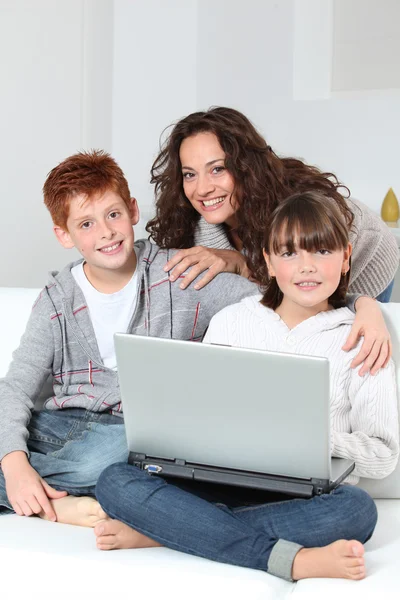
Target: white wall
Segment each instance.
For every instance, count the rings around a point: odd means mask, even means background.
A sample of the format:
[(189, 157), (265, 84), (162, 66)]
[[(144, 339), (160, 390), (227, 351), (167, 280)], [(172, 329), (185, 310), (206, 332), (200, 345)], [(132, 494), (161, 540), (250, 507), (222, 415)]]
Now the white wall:
[[(295, 100), (293, 87), (294, 75), (294, 46), (296, 1), (249, 0), (245, 3), (240, 0), (233, 0), (227, 12), (225, 3), (216, 3), (211, 0), (201, 0), (202, 12), (199, 16), (199, 30), (201, 54), (201, 63), (198, 103), (205, 107), (211, 104), (225, 104), (240, 108), (259, 126), (273, 148), (284, 154), (298, 156), (327, 170), (335, 172), (350, 188), (353, 194), (378, 211), (387, 189), (392, 186), (400, 197), (399, 141), (400, 137), (400, 90), (352, 92), (331, 94), (329, 99)], [(313, 2), (297, 0), (303, 17), (316, 32), (321, 26)], [(363, 3), (364, 10), (368, 12), (368, 0)], [(229, 60), (229, 65), (221, 63), (221, 58)], [(379, 0), (383, 10), (386, 0)], [(351, 11), (352, 0), (346, 1)], [(318, 54), (319, 48), (314, 46), (314, 52)], [(319, 5), (326, 0), (315, 0)], [(400, 55), (397, 64), (400, 70)], [(208, 18), (212, 11), (213, 19)]]
[[(200, 0), (148, 1), (146, 5), (126, 0), (115, 0), (115, 46), (113, 150), (123, 162), (134, 188), (140, 191), (142, 203), (152, 202), (152, 190), (147, 186), (148, 172), (159, 135), (164, 127), (187, 113), (214, 105), (227, 105), (240, 109), (252, 119), (278, 153), (297, 156), (326, 170), (334, 171), (351, 189), (353, 195), (378, 211), (387, 189), (392, 186), (400, 197), (399, 141), (400, 137), (400, 89), (332, 93), (331, 79), (323, 78), (325, 95), (309, 90), (309, 99), (300, 101), (294, 85), (301, 75), (295, 68), (297, 58), (302, 54), (301, 35), (304, 23), (308, 23), (308, 31), (316, 35), (309, 58), (312, 80), (322, 79), (314, 63), (317, 57), (329, 72), (332, 68), (331, 42), (322, 48), (320, 30), (333, 33), (333, 23), (326, 23), (326, 14), (334, 15), (333, 0)], [(358, 23), (354, 10), (368, 11), (378, 0), (345, 0), (353, 23)], [(379, 0), (380, 10), (391, 7), (393, 0)]]
[(196, 106), (197, 68), (197, 0), (152, 0), (145, 2), (137, 2), (130, 0), (115, 0), (114, 5), (114, 66), (113, 109), (113, 152), (127, 176), (132, 194), (137, 198), (144, 217), (150, 216), (153, 194), (153, 190), (149, 183), (151, 165), (158, 152), (160, 134), (171, 122), (193, 111)]
[[(351, 188), (353, 194), (377, 210), (390, 185), (400, 197), (399, 145), (400, 133), (400, 89), (332, 92), (331, 79), (325, 74), (332, 71), (332, 40), (326, 40), (333, 31), (334, 0), (131, 0), (0, 0), (0, 76), (2, 83), (0, 106), (2, 189), (0, 236), (7, 255), (0, 263), (0, 285), (42, 285), (48, 270), (60, 268), (73, 257), (53, 240), (50, 220), (42, 203), (41, 187), (49, 170), (68, 155), (82, 148), (101, 147), (111, 151), (126, 173), (133, 194), (137, 197), (145, 217), (150, 216), (154, 193), (149, 183), (149, 170), (158, 150), (159, 136), (166, 126), (190, 112), (214, 105), (227, 105), (240, 109), (252, 119), (278, 153), (297, 156), (335, 173)], [(376, 6), (377, 0), (340, 0), (342, 9), (347, 6), (352, 23), (357, 24), (357, 5), (367, 12)], [(393, 5), (394, 0), (378, 0), (382, 10)]]
[(0, 79), (1, 83), (0, 106), (0, 126), (1, 134), (0, 157), (2, 190), (0, 228), (3, 257), (0, 263), (0, 285), (40, 287), (44, 284), (50, 269), (58, 269), (78, 256), (77, 252), (63, 250), (53, 235), (51, 220), (43, 204), (42, 188), (47, 172), (67, 156), (84, 147), (100, 146), (111, 149), (112, 37), (112, 3), (107, 0), (70, 0), (66, 1), (40, 0), (0, 0)]

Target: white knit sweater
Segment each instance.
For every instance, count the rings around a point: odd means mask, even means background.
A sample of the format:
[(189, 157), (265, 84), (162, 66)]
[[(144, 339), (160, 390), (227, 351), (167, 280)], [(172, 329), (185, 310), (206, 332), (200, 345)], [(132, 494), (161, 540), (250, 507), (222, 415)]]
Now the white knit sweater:
[(290, 330), (278, 314), (260, 304), (261, 295), (256, 295), (245, 299), (224, 309), (212, 318), (204, 342), (248, 348), (295, 353), (306, 355), (328, 357), (330, 366), (331, 412), (331, 452), (333, 456), (353, 459), (356, 465), (352, 475), (346, 481), (350, 483), (358, 483), (359, 477), (384, 478), (393, 471), (397, 463), (399, 451), (399, 437), (395, 375), (393, 362), (373, 376), (368, 374), (362, 377), (358, 375), (359, 368), (351, 369), (350, 364), (359, 349), (361, 341), (355, 349), (345, 352), (341, 349), (347, 339), (355, 316), (347, 307), (320, 313), (304, 321)]

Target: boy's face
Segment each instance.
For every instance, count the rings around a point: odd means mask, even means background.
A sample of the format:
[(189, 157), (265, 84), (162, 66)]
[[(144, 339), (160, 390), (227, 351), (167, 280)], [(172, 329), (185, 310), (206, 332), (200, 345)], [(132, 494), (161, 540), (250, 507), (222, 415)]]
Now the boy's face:
[(99, 275), (105, 270), (119, 271), (124, 274), (129, 270), (135, 271), (136, 265), (136, 256), (133, 249), (134, 241), (133, 225), (137, 224), (139, 217), (139, 212), (136, 201), (133, 197), (129, 209), (125, 203), (119, 195), (111, 190), (97, 194), (89, 199), (83, 194), (73, 197), (70, 202), (68, 217), (65, 230), (55, 225), (54, 230), (59, 241), (65, 248), (75, 247), (82, 255), (92, 273)]

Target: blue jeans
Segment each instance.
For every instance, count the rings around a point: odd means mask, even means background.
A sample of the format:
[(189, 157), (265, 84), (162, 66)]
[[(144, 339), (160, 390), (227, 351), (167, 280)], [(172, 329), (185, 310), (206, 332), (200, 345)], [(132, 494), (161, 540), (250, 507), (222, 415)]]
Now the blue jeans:
[(390, 300), (393, 289), (394, 284), (394, 280), (392, 280), (392, 282), (388, 285), (386, 289), (379, 294), (376, 298), (377, 301), (384, 303), (388, 303)]
[[(341, 485), (331, 493), (309, 499), (289, 499), (267, 502), (254, 504), (243, 501), (245, 493), (249, 496), (251, 492), (229, 487), (228, 494), (217, 486), (202, 487), (197, 483), (174, 479), (173, 485), (160, 477), (150, 475), (128, 464), (116, 464), (109, 467), (101, 474), (96, 487), (96, 496), (104, 511), (111, 517), (120, 521), (169, 548), (217, 561), (266, 571), (291, 581), (293, 559), (301, 547), (325, 546), (339, 539), (356, 539), (363, 543), (371, 537), (377, 521), (377, 513), (375, 503), (367, 493), (359, 488), (348, 485)], [(235, 493), (240, 495), (238, 504)]]
[[(54, 411), (44, 410), (33, 413), (29, 426), (28, 448), (30, 453), (29, 460), (32, 466), (50, 485), (59, 490), (65, 490), (70, 494), (77, 496), (88, 495), (94, 496), (95, 485), (100, 474), (106, 467), (116, 462), (127, 461), (128, 453), (124, 424), (122, 418), (106, 413), (96, 413), (77, 408), (73, 408)], [(0, 507), (11, 509), (6, 493), (4, 476), (0, 469)]]

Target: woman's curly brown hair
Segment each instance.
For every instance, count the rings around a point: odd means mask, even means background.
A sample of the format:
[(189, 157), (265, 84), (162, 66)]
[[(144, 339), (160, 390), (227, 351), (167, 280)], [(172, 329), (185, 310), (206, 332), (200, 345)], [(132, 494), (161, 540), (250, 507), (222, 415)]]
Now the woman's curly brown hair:
[(238, 223), (237, 234), (242, 242), (248, 265), (255, 279), (260, 282), (265, 265), (262, 253), (264, 231), (272, 212), (283, 199), (295, 193), (312, 190), (320, 191), (335, 200), (345, 217), (348, 227), (352, 225), (353, 215), (339, 190), (342, 186), (349, 196), (349, 190), (341, 185), (334, 174), (326, 173), (295, 158), (279, 158), (247, 118), (235, 109), (223, 107), (212, 107), (208, 111), (193, 113), (179, 121), (172, 129), (151, 169), (151, 183), (155, 184), (156, 216), (148, 224), (146, 229), (158, 245), (165, 248), (191, 248), (194, 244), (194, 234), (200, 215), (192, 206), (183, 191), (183, 180), (179, 152), (182, 141), (188, 137), (207, 132), (215, 134), (225, 154), (225, 166), (235, 179), (235, 193), (238, 204), (236, 215)]

